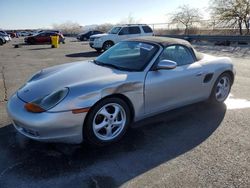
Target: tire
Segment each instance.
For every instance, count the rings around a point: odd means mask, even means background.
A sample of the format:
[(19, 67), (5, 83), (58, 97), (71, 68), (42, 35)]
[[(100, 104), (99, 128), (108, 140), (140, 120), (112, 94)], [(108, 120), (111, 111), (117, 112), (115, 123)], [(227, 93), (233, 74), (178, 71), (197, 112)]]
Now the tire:
[(232, 79), (231, 75), (227, 73), (224, 73), (219, 76), (214, 85), (210, 96), (210, 101), (215, 104), (222, 104), (227, 98), (231, 90), (232, 83)]
[(130, 123), (131, 117), (130, 109), (126, 103), (122, 99), (116, 98), (106, 98), (95, 105), (89, 112), (86, 118), (83, 128), (83, 139), (87, 141), (90, 144), (96, 146), (104, 146), (109, 144), (114, 143), (121, 139), (125, 133)]
[(28, 43), (32, 45), (34, 45), (36, 43), (35, 39), (31, 38)]
[(99, 53), (101, 53), (102, 49), (98, 48), (95, 48), (95, 50)]
[(105, 51), (112, 47), (114, 44), (112, 41), (106, 41), (103, 45), (103, 50)]
[(0, 39), (0, 45), (3, 45), (4, 43), (2, 39)]

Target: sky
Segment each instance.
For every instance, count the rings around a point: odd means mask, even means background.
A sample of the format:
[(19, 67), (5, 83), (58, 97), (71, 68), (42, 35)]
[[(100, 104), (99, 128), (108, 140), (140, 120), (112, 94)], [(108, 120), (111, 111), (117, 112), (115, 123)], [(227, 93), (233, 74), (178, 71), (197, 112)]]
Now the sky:
[(141, 23), (151, 24), (154, 23), (166, 23), (169, 15), (175, 11), (180, 5), (187, 4), (195, 8), (200, 8), (205, 17), (208, 17), (207, 9), (209, 0), (0, 0), (1, 11), (0, 12), (0, 28), (5, 29), (27, 29), (50, 28), (54, 24), (61, 24), (69, 21), (78, 23), (83, 26), (88, 25), (108, 23), (116, 24), (124, 20), (130, 15)]

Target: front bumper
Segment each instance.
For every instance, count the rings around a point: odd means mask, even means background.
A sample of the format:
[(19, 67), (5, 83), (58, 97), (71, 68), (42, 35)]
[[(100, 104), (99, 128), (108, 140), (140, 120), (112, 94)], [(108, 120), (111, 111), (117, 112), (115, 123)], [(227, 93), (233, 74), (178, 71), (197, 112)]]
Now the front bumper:
[(91, 48), (98, 49), (102, 49), (103, 45), (103, 43), (101, 42), (97, 42), (95, 39), (94, 41), (92, 40), (89, 41), (89, 45)]
[(83, 141), (82, 130), (83, 124), (86, 114), (87, 113), (74, 114), (70, 111), (62, 112), (55, 112), (31, 113), (27, 111), (24, 107), (25, 103), (19, 99), (16, 94), (12, 96), (7, 105), (7, 112), (13, 123), (18, 132), (19, 132), (25, 136), (34, 140), (48, 142), (52, 142), (75, 143), (80, 143)]
[(10, 40), (11, 39), (7, 36), (4, 37), (5, 41), (9, 42)]

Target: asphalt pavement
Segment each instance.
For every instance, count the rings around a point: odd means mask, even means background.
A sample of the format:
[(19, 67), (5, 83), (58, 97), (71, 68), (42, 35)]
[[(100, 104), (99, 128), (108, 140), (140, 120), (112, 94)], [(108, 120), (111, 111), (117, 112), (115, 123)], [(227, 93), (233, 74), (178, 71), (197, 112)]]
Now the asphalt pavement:
[(228, 56), (232, 58), (237, 71), (235, 82), (230, 96), (224, 105), (217, 106), (204, 102), (191, 105), (158, 115), (135, 124), (120, 142), (101, 148), (94, 148), (84, 144), (72, 145), (53, 143), (42, 143), (30, 140), (16, 132), (6, 114), (5, 107), (7, 101), (11, 94), (17, 90), (31, 75), (42, 68), (59, 64), (95, 58), (99, 54), (90, 49), (87, 43), (77, 42), (71, 38), (67, 38), (66, 44), (62, 45), (57, 49), (53, 49), (48, 45), (24, 45), (14, 49), (13, 44), (20, 43), (22, 39), (17, 39), (8, 44), (0, 47), (0, 188), (18, 188), (71, 187), (133, 187), (230, 187), (250, 187), (250, 46), (219, 47), (210, 45), (196, 45), (197, 50), (219, 56)]

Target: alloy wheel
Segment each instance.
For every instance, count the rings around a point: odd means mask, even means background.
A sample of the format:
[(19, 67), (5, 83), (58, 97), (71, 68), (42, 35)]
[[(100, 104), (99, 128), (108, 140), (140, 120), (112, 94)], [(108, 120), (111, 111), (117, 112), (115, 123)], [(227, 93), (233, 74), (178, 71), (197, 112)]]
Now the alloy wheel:
[(225, 100), (229, 94), (230, 90), (230, 78), (227, 76), (222, 76), (219, 80), (217, 84), (216, 89), (215, 96), (217, 101), (221, 102)]
[(101, 140), (105, 141), (109, 141), (115, 139), (123, 130), (126, 124), (127, 119), (126, 114), (124, 108), (120, 105), (116, 103), (110, 103), (105, 105), (95, 114), (92, 125), (95, 136)]

